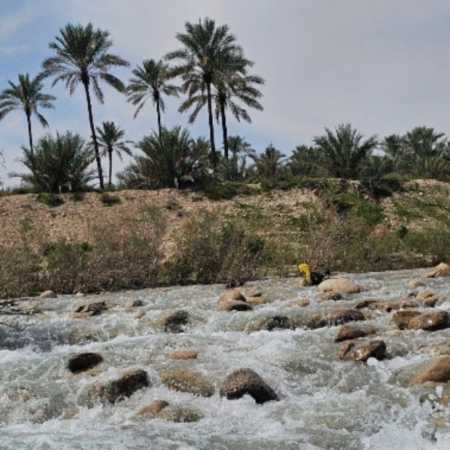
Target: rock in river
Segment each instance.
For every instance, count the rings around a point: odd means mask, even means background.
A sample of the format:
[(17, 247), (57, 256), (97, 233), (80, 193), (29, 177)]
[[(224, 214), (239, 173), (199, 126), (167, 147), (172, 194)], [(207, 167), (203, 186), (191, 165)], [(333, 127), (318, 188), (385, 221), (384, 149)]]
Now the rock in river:
[(216, 308), (220, 311), (248, 311), (253, 309), (252, 306), (248, 303), (246, 298), (239, 289), (233, 289), (227, 291), (220, 297)]
[(357, 284), (349, 279), (341, 278), (332, 278), (324, 281), (318, 286), (318, 290), (325, 293), (330, 292), (337, 294), (353, 294), (358, 293), (362, 291), (362, 287)]
[(345, 360), (350, 360), (366, 362), (370, 358), (374, 358), (380, 360), (385, 358), (386, 354), (386, 345), (384, 341), (380, 340), (375, 340), (367, 343), (356, 346), (355, 343), (351, 342), (344, 345), (341, 349), (339, 353), (339, 358)]
[(446, 277), (450, 276), (450, 268), (449, 264), (441, 263), (432, 270), (425, 275), (428, 278)]
[(179, 310), (172, 313), (170, 313), (161, 320), (161, 322), (165, 332), (172, 333), (180, 333), (184, 332), (184, 327), (188, 324), (189, 320), (189, 313), (183, 310)]
[(77, 374), (89, 370), (103, 362), (103, 358), (101, 355), (94, 353), (82, 353), (72, 357), (69, 359), (67, 367), (70, 372)]
[(198, 352), (185, 350), (186, 351), (178, 351), (172, 352), (168, 354), (168, 358), (174, 360), (193, 360), (198, 358)]
[(408, 329), (420, 329), (428, 331), (435, 331), (444, 329), (450, 327), (450, 317), (447, 311), (433, 311), (435, 312), (425, 313), (412, 318), (408, 323)]
[(402, 330), (407, 329), (410, 321), (413, 318), (421, 315), (421, 312), (420, 312), (416, 310), (401, 310), (403, 311), (398, 311), (393, 314), (392, 320), (399, 329)]
[(220, 390), (220, 395), (225, 397), (230, 400), (234, 399), (238, 399), (247, 394), (254, 398), (257, 404), (262, 404), (268, 401), (275, 401), (280, 400), (275, 392), (257, 373), (250, 369), (239, 369), (227, 376)]
[(189, 393), (197, 396), (208, 397), (212, 396), (215, 390), (213, 385), (199, 372), (195, 371), (180, 370), (176, 369), (163, 372), (160, 375), (162, 383), (172, 390)]
[(351, 340), (359, 338), (369, 336), (367, 335), (375, 334), (376, 330), (372, 327), (367, 327), (365, 328), (357, 326), (349, 325), (343, 325), (340, 329), (335, 339), (335, 342), (341, 342), (347, 340)]
[(450, 381), (450, 357), (443, 357), (432, 361), (423, 369), (411, 380), (411, 384), (422, 384), (427, 382), (444, 383)]
[(343, 324), (354, 321), (360, 321), (365, 320), (365, 317), (361, 311), (354, 309), (348, 309), (343, 309), (327, 310), (316, 314), (311, 317), (307, 324), (308, 328), (315, 329), (330, 326), (342, 325)]

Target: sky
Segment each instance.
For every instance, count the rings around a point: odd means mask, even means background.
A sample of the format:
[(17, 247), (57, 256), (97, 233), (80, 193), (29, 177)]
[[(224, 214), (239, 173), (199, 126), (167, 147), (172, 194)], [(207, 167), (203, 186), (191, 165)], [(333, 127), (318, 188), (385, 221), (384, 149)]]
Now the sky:
[[(38, 74), (44, 59), (52, 54), (47, 45), (67, 22), (89, 23), (110, 31), (114, 42), (113, 51), (129, 61), (132, 66), (115, 72), (125, 81), (129, 79), (131, 69), (145, 59), (158, 58), (179, 47), (175, 34), (183, 31), (185, 22), (209, 16), (221, 24), (228, 24), (249, 58), (255, 62), (254, 72), (265, 78), (263, 112), (252, 111), (253, 124), (238, 123), (230, 118), (230, 133), (243, 135), (259, 152), (271, 143), (288, 155), (299, 144), (308, 144), (327, 127), (333, 128), (341, 123), (350, 123), (366, 135), (376, 134), (381, 137), (393, 133), (403, 133), (418, 125), (431, 126), (449, 135), (450, 115), (450, 0), (117, 0), (0, 0), (0, 91), (20, 73)], [(156, 128), (156, 115), (151, 103), (133, 120), (133, 109), (122, 95), (105, 88), (105, 104), (94, 104), (96, 124), (111, 119), (126, 130), (128, 139), (136, 141)], [(51, 128), (45, 131), (34, 121), (35, 139), (48, 132), (72, 130), (88, 138), (89, 130), (85, 100), (80, 89), (71, 97), (62, 85), (53, 88), (48, 84), (48, 92), (57, 96), (55, 109), (45, 113)], [(9, 115), (0, 122), (0, 149), (4, 157), (0, 162), (0, 181), (10, 185), (15, 183), (6, 174), (21, 171), (21, 146), (27, 143), (25, 113), (17, 112)], [(203, 112), (194, 125), (188, 125), (188, 117), (177, 112), (180, 100), (169, 100), (163, 121), (168, 128), (177, 125), (189, 127), (193, 136), (208, 136), (207, 117)], [(216, 141), (220, 142), (220, 129), (216, 127)]]

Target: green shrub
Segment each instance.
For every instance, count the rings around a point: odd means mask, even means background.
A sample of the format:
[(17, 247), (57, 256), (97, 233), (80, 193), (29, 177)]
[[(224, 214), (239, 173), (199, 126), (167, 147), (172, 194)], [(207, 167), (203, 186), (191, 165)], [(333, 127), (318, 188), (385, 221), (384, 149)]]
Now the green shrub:
[(120, 197), (112, 195), (106, 192), (102, 192), (100, 196), (100, 200), (103, 205), (107, 207), (111, 207), (115, 205), (117, 205), (121, 203), (121, 201)]
[(225, 283), (229, 285), (239, 285), (250, 279), (254, 279), (264, 265), (265, 255), (265, 241), (259, 237), (247, 231), (245, 225), (234, 219), (223, 220), (220, 216), (204, 213), (188, 221), (175, 237), (175, 253), (167, 268), (168, 282), (177, 284), (196, 283), (208, 284), (213, 283)]
[(65, 203), (64, 202), (63, 198), (61, 196), (51, 193), (41, 193), (37, 195), (36, 200), (41, 203), (42, 203), (51, 208), (60, 206)]

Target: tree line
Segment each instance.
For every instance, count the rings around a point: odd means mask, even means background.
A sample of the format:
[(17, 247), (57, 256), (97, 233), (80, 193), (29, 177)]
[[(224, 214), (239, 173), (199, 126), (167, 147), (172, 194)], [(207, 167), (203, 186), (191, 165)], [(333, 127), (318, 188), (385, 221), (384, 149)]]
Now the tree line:
[[(181, 47), (158, 60), (145, 60), (133, 70), (130, 80), (126, 84), (113, 73), (115, 68), (130, 66), (127, 61), (111, 52), (113, 44), (109, 32), (86, 25), (67, 24), (49, 45), (52, 55), (43, 62), (41, 73), (34, 77), (20, 73), (17, 82), (9, 81), (9, 86), (0, 93), (0, 121), (17, 109), (25, 113), (28, 135), (28, 146), (23, 148), (23, 162), (29, 173), (16, 175), (35, 191), (64, 192), (87, 189), (97, 179), (102, 191), (105, 187), (102, 157), (108, 160), (108, 186), (113, 187), (113, 157), (133, 156), (132, 162), (118, 175), (119, 186), (131, 188), (201, 188), (222, 182), (263, 182), (273, 186), (289, 184), (300, 178), (331, 177), (362, 180), (373, 192), (381, 193), (399, 177), (416, 177), (450, 180), (450, 145), (445, 135), (427, 127), (417, 127), (404, 135), (391, 135), (381, 139), (376, 136), (365, 137), (349, 124), (341, 124), (334, 130), (327, 129), (308, 146), (303, 145), (296, 148), (289, 157), (271, 145), (263, 153), (257, 153), (244, 138), (228, 134), (228, 114), (239, 120), (252, 122), (248, 109), (262, 110), (260, 86), (264, 84), (263, 78), (251, 72), (253, 64), (226, 25), (219, 26), (208, 17), (196, 23), (186, 23), (184, 32), (175, 36)], [(72, 95), (79, 86), (84, 90), (91, 137), (87, 142), (77, 134), (71, 133), (44, 136), (35, 146), (33, 138), (33, 119), (37, 119), (43, 127), (49, 127), (42, 110), (54, 108), (55, 97), (46, 92), (45, 80), (51, 80), (53, 86), (62, 82)], [(103, 84), (107, 84), (125, 95), (135, 109), (135, 118), (150, 101), (156, 113), (156, 131), (134, 143), (126, 139), (125, 131), (112, 121), (95, 124), (92, 96), (104, 102)], [(189, 122), (193, 123), (203, 109), (207, 111), (209, 139), (191, 137), (189, 131), (180, 127), (164, 128), (163, 119), (167, 97), (183, 97), (179, 109), (180, 113), (189, 112)], [(223, 154), (217, 151), (214, 129), (217, 122), (222, 130)], [(132, 152), (132, 147), (139, 149), (139, 155)], [(97, 170), (90, 169), (93, 162)]]

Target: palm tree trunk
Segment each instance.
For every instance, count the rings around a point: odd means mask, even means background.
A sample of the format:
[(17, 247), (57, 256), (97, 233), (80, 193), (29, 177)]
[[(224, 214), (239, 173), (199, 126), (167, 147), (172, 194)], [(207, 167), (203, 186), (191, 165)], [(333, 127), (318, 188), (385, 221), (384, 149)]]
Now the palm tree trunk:
[(34, 160), (34, 156), (33, 139), (32, 130), (31, 117), (31, 113), (27, 111), (26, 112), (28, 128), (29, 140), (30, 151), (31, 155), (33, 161)]
[(158, 124), (159, 138), (161, 139), (162, 130), (161, 115), (161, 109), (159, 96), (156, 101), (157, 113)]
[(104, 191), (104, 186), (103, 173), (101, 164), (100, 155), (96, 134), (93, 115), (91, 99), (89, 89), (89, 82), (84, 82), (83, 84), (85, 88), (89, 117), (91, 132), (94, 145), (95, 157), (97, 165), (98, 177), (99, 177), (100, 189)]
[(213, 116), (212, 103), (211, 84), (207, 82), (207, 89), (208, 111), (209, 120), (210, 138), (211, 151), (212, 155), (212, 160), (214, 168), (217, 166), (217, 158), (215, 145), (214, 132), (214, 127)]
[(108, 149), (109, 163), (109, 187), (111, 190), (112, 186), (112, 162), (113, 150), (111, 147)]
[(220, 107), (221, 119), (223, 132), (223, 136), (224, 154), (227, 161), (229, 158), (228, 136), (227, 124), (226, 117), (225, 106), (223, 102), (221, 102)]

